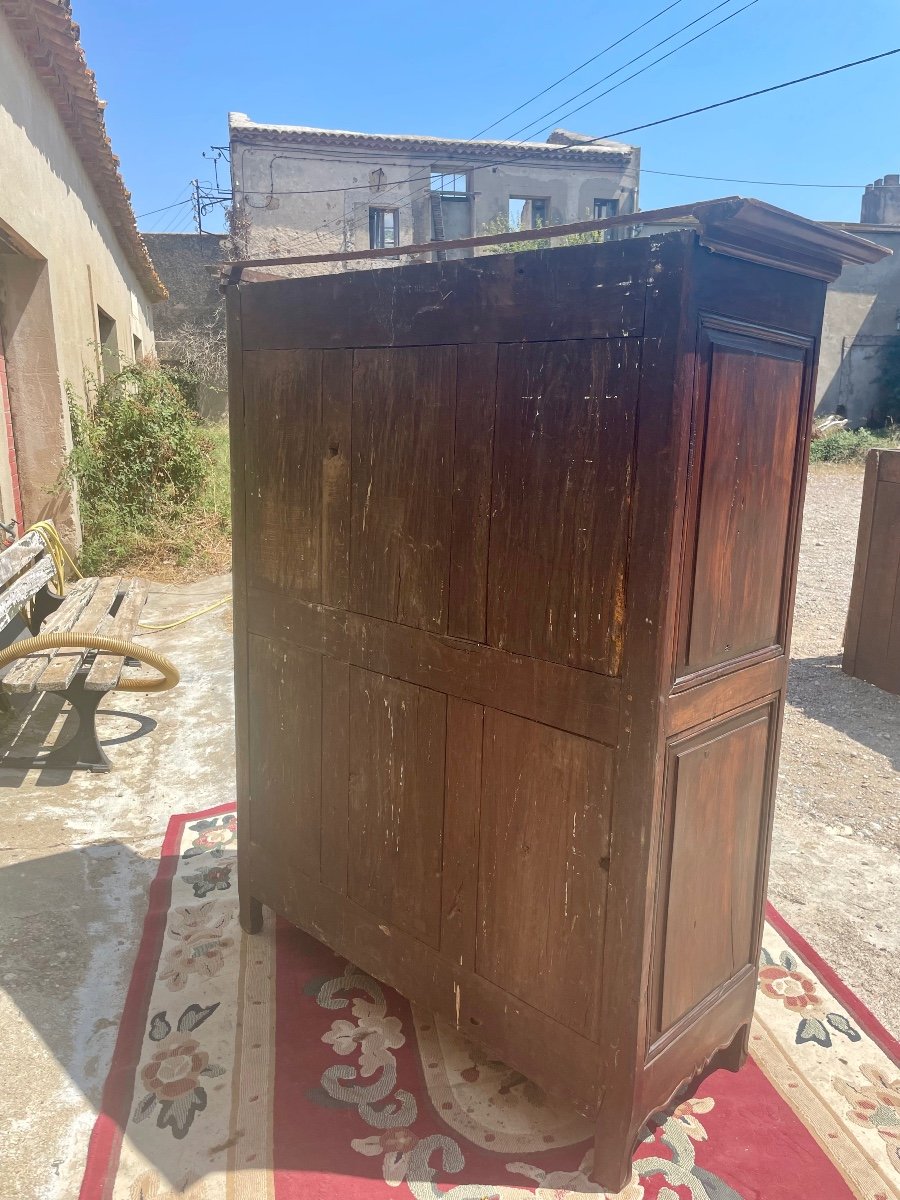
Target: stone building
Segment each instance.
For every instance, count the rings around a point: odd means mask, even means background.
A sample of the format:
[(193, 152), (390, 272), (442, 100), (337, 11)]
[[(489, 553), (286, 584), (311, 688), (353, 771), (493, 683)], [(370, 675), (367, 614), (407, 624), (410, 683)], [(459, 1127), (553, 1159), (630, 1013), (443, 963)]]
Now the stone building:
[(866, 423), (879, 397), (884, 348), (900, 337), (900, 175), (894, 174), (877, 180), (866, 188), (862, 201), (860, 223), (829, 223), (836, 227), (878, 243), (892, 250), (894, 254), (873, 264), (861, 266), (847, 265), (839, 278), (828, 287), (817, 381), (816, 408), (820, 414), (840, 413), (847, 416), (854, 427)]
[(70, 492), (54, 490), (71, 440), (65, 388), (68, 383), (81, 393), (84, 371), (100, 374), (154, 349), (152, 306), (167, 295), (139, 234), (129, 198), (105, 129), (103, 107), (78, 40), (79, 33), (66, 0), (0, 0), (0, 392), (3, 432), (0, 454), (0, 511), (4, 523), (26, 524), (50, 515), (73, 544), (79, 539), (75, 500)]
[(169, 298), (154, 309), (157, 357), (164, 362), (178, 362), (183, 360), (185, 348), (202, 350), (206, 359), (221, 350), (221, 372), (201, 388), (198, 398), (201, 414), (207, 418), (220, 417), (227, 409), (227, 390), (225, 366), (225, 340), (224, 301), (220, 288), (220, 266), (229, 256), (230, 239), (227, 234), (207, 233), (144, 233), (144, 238), (155, 265), (168, 291)]
[[(557, 129), (545, 143), (469, 141), (406, 135), (386, 135), (255, 123), (242, 113), (228, 116), (236, 219), (233, 225), (245, 257), (288, 256), (456, 239), (509, 228), (530, 228), (637, 211), (640, 149), (616, 142), (591, 142), (588, 136)], [(329, 267), (318, 265), (310, 270), (320, 274)], [(390, 265), (387, 257), (371, 265)]]

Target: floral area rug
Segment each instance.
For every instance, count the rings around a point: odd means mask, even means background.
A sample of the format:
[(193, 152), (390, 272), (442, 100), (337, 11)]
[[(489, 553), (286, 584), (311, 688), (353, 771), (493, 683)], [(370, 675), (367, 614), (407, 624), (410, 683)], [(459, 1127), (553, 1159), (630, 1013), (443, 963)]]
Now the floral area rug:
[[(591, 1181), (590, 1122), (460, 1037), (450, 1025), (434, 1019), (298, 930), (267, 915), (263, 934), (246, 938), (237, 923), (235, 814), (231, 806), (171, 820), (99, 1116), (90, 1142), (80, 1200), (403, 1200), (555, 1200), (603, 1194)], [(897, 1045), (807, 944), (771, 909), (765, 933), (750, 1059), (741, 1073), (716, 1072), (640, 1145), (624, 1200), (885, 1200), (900, 1195), (900, 1075)]]

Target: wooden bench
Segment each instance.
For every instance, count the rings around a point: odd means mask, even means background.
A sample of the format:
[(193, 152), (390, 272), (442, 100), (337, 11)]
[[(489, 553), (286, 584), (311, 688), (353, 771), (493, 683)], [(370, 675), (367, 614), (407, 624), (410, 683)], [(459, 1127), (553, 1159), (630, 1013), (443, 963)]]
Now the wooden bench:
[[(147, 596), (147, 583), (137, 578), (79, 578), (61, 598), (51, 588), (56, 569), (43, 535), (34, 529), (0, 553), (0, 631), (7, 632), (3, 643), (8, 646), (14, 636), (25, 631), (17, 620), (28, 601), (31, 609), (21, 618), (31, 635), (68, 632), (84, 635), (101, 634), (127, 639), (135, 633)], [(28, 759), (0, 756), (0, 766), (21, 768), (40, 767), (108, 771), (111, 765), (97, 738), (95, 716), (103, 696), (118, 686), (126, 657), (84, 649), (48, 649), (30, 654), (14, 663), (2, 680), (4, 692), (16, 695), (44, 692), (60, 693), (78, 714), (78, 728), (71, 738), (45, 755)]]

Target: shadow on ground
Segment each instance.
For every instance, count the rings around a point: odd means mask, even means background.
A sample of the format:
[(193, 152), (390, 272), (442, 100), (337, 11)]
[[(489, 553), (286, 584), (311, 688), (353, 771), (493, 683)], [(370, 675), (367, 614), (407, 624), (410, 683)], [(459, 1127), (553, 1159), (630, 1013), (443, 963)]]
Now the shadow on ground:
[[(21, 697), (14, 697), (11, 710), (0, 714), (0, 789), (19, 788), (28, 780), (29, 786), (44, 787), (61, 786), (69, 782), (75, 771), (41, 767), (41, 760), (56, 746), (68, 742), (78, 728), (78, 716), (69, 704), (57, 693), (37, 692)], [(152, 733), (157, 727), (157, 721), (146, 715), (102, 706), (97, 711), (103, 729), (106, 723), (102, 718), (115, 718), (116, 734), (101, 737), (100, 742), (104, 749), (134, 741)], [(7, 758), (33, 760), (33, 767), (3, 761)], [(29, 779), (29, 770), (36, 768), (39, 773)]]
[(841, 655), (824, 655), (791, 660), (788, 687), (788, 702), (807, 717), (829, 726), (871, 750), (888, 758), (895, 771), (900, 769), (900, 738), (898, 734), (898, 715), (900, 700), (872, 685), (845, 674), (841, 668)]

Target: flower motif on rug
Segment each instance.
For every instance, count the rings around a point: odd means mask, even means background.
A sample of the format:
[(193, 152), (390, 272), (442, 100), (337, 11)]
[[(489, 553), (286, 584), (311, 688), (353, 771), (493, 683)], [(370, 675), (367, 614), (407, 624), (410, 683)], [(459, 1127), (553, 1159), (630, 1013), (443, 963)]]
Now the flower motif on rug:
[(174, 1029), (163, 1010), (151, 1018), (148, 1038), (158, 1047), (140, 1069), (140, 1080), (148, 1090), (135, 1107), (132, 1119), (136, 1122), (142, 1121), (156, 1111), (156, 1125), (162, 1130), (169, 1128), (176, 1139), (184, 1139), (197, 1114), (207, 1107), (207, 1093), (200, 1081), (204, 1078), (214, 1078), (224, 1074), (225, 1068), (209, 1063), (209, 1056), (191, 1034), (220, 1007), (217, 1002), (207, 1008), (193, 1003), (182, 1012)]
[(215, 892), (231, 889), (231, 877), (234, 865), (233, 861), (218, 861), (213, 865), (182, 877), (182, 881), (192, 886), (195, 898), (202, 899)]
[[(309, 1098), (321, 1104), (336, 1101), (354, 1107), (372, 1134), (349, 1139), (351, 1148), (360, 1155), (381, 1159), (382, 1178), (394, 1188), (404, 1183), (415, 1200), (481, 1200), (527, 1200), (535, 1194), (532, 1186), (452, 1185), (447, 1176), (458, 1174), (466, 1165), (464, 1148), (456, 1138), (441, 1133), (419, 1134), (413, 1127), (419, 1115), (416, 1097), (398, 1086), (398, 1064), (393, 1052), (407, 1042), (400, 1018), (388, 1015), (384, 993), (378, 983), (348, 964), (343, 975), (321, 982), (314, 994), (319, 1007), (330, 1010), (348, 1009), (354, 1019), (336, 1019), (320, 1039), (343, 1058), (357, 1055), (357, 1063), (328, 1067), (321, 1076), (322, 1098), (311, 1092)], [(644, 1180), (660, 1176), (664, 1186), (653, 1193), (659, 1200), (677, 1200), (683, 1192), (696, 1200), (742, 1200), (716, 1175), (697, 1166), (694, 1143), (706, 1142), (708, 1134), (699, 1117), (713, 1109), (713, 1097), (697, 1097), (680, 1104), (673, 1115), (644, 1139), (654, 1152), (635, 1161), (635, 1173), (618, 1200), (645, 1200)], [(574, 1170), (546, 1170), (533, 1162), (507, 1162), (506, 1171), (526, 1178), (546, 1200), (575, 1200), (582, 1195), (605, 1196), (605, 1191), (590, 1180), (594, 1152), (588, 1149)], [(477, 1052), (472, 1060), (491, 1066), (482, 1083), (494, 1093), (499, 1076), (515, 1085), (514, 1072)], [(534, 1126), (533, 1148), (538, 1151), (546, 1148), (540, 1126)], [(481, 1066), (469, 1084), (477, 1085)]]
[(849, 1119), (859, 1126), (874, 1129), (886, 1144), (888, 1159), (893, 1169), (900, 1172), (900, 1077), (891, 1079), (884, 1070), (869, 1063), (860, 1066), (861, 1072), (868, 1081), (868, 1085), (858, 1085), (845, 1080), (834, 1078), (833, 1086), (850, 1104)]
[(226, 908), (214, 901), (208, 901), (201, 905), (175, 909), (168, 933), (175, 943), (163, 954), (159, 979), (167, 984), (170, 990), (179, 991), (185, 987), (192, 975), (204, 979), (217, 975), (224, 965), (224, 955), (234, 944), (234, 939), (224, 933), (231, 923), (233, 914), (230, 907)]
[(385, 1015), (381, 1006), (361, 999), (354, 999), (351, 1008), (356, 1021), (337, 1020), (333, 1022), (331, 1030), (322, 1037), (322, 1041), (332, 1045), (338, 1055), (346, 1056), (358, 1052), (361, 1077), (368, 1078), (394, 1060), (389, 1051), (403, 1046), (406, 1040), (401, 1030), (401, 1023), (398, 1018)]
[(237, 832), (237, 819), (235, 814), (231, 813), (221, 816), (201, 820), (188, 827), (197, 835), (188, 849), (183, 852), (182, 859), (188, 860), (204, 853), (220, 859), (225, 852), (236, 844)]
[(825, 1004), (818, 992), (816, 981), (799, 970), (799, 962), (786, 950), (779, 955), (778, 961), (763, 947), (761, 951), (761, 964), (758, 975), (758, 990), (768, 999), (801, 1016), (795, 1036), (796, 1045), (813, 1042), (825, 1048), (832, 1047), (831, 1030), (838, 1032), (853, 1042), (859, 1041), (861, 1036), (846, 1016), (840, 1013), (825, 1013)]

